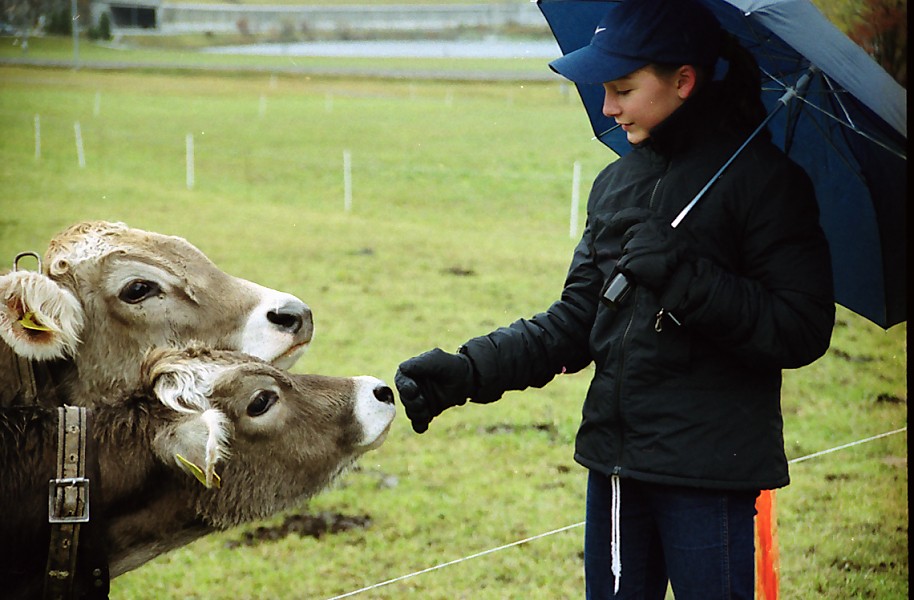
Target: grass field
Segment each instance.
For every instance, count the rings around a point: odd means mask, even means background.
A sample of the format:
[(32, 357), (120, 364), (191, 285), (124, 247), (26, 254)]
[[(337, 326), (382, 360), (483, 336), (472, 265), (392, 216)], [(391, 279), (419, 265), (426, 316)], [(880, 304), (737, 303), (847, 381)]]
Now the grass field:
[(548, 73), (548, 67), (541, 61), (529, 59), (455, 59), (391, 58), (379, 63), (376, 59), (356, 57), (315, 57), (295, 56), (281, 57), (209, 54), (198, 52), (201, 48), (213, 45), (230, 45), (246, 43), (242, 35), (207, 36), (202, 34), (164, 37), (130, 37), (115, 45), (90, 43), (85, 39), (79, 44), (78, 58), (74, 56), (73, 41), (64, 37), (31, 37), (26, 50), (22, 49), (20, 37), (0, 37), (0, 59), (47, 61), (54, 61), (63, 67), (72, 67), (76, 63), (82, 68), (88, 65), (115, 70), (141, 67), (147, 70), (170, 72), (193, 70), (226, 70), (229, 76), (242, 72), (291, 73), (304, 74), (325, 72), (334, 73), (356, 73), (367, 76), (383, 72), (422, 71), (441, 74), (442, 79), (453, 78), (454, 73), (483, 72), (504, 76), (513, 75), (518, 80), (534, 79)]
[[(230, 273), (299, 295), (314, 309), (317, 334), (312, 349), (295, 370), (339, 375), (372, 374), (391, 382), (399, 361), (436, 345), (451, 350), (467, 339), (544, 309), (558, 296), (574, 240), (568, 234), (573, 163), (580, 162), (585, 196), (587, 183), (612, 156), (591, 135), (579, 103), (554, 84), (413, 82), (292, 76), (123, 73), (0, 67), (0, 260), (29, 249), (42, 251), (52, 234), (79, 219), (99, 218), (184, 236)], [(497, 404), (453, 409), (434, 421), (428, 433), (417, 437), (401, 413), (386, 444), (308, 505), (264, 523), (210, 536), (113, 581), (113, 599), (178, 598), (328, 598), (583, 521), (585, 472), (570, 459), (589, 371), (558, 378), (544, 389), (509, 394)], [(907, 433), (901, 433), (794, 464), (791, 485), (778, 493), (782, 598), (908, 598)], [(841, 309), (830, 352), (810, 367), (785, 373), (783, 398), (788, 456), (795, 459), (907, 425), (906, 324), (885, 331)], [(547, 599), (583, 597), (581, 526), (357, 594), (370, 599)], [(304, 512), (370, 516), (370, 526), (321, 537), (282, 535), (288, 518)], [(352, 155), (352, 208), (344, 211), (342, 154)], [(195, 138), (195, 184), (186, 188), (185, 139)], [(74, 131), (79, 122), (86, 166), (78, 166)], [(35, 117), (41, 132), (40, 156), (36, 156)]]

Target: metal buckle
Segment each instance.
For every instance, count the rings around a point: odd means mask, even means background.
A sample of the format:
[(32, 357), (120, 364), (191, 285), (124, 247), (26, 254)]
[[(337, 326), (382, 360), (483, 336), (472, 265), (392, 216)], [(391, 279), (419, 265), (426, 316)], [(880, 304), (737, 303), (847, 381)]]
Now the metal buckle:
[[(85, 523), (89, 521), (89, 479), (82, 477), (77, 477), (73, 478), (62, 478), (49, 480), (49, 523)], [(80, 514), (72, 515), (62, 515), (56, 514), (55, 507), (58, 493), (65, 492), (65, 488), (77, 488), (77, 492), (83, 495), (82, 510)], [(64, 503), (62, 500), (59, 505), (63, 507)]]

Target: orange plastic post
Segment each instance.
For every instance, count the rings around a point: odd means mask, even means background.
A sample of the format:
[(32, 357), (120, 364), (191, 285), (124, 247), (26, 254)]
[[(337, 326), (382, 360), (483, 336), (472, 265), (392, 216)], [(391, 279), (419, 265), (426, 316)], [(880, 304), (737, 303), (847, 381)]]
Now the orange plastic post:
[(777, 525), (775, 507), (775, 490), (762, 490), (756, 502), (756, 599), (761, 600), (777, 600), (779, 584), (779, 557), (777, 539)]

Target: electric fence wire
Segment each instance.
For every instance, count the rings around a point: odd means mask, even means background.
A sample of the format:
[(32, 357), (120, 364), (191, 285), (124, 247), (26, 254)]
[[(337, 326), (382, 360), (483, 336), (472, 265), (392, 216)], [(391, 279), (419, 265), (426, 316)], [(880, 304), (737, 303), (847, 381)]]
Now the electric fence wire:
[[(327, 600), (338, 600), (349, 597), (427, 573), (497, 552), (579, 527), (584, 526), (584, 521), (579, 522), (500, 546), (446, 562), (411, 573), (394, 578), (330, 598)], [(817, 452), (801, 457), (789, 460), (787, 464), (795, 464), (835, 452), (874, 441), (906, 431), (907, 427), (897, 429)]]

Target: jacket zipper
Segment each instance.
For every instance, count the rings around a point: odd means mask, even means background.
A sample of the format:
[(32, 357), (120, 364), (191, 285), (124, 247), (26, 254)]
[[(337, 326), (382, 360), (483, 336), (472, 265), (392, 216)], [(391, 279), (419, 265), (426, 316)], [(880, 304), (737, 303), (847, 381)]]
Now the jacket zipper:
[[(621, 423), (621, 394), (622, 376), (624, 368), (625, 358), (625, 348), (629, 333), (633, 324), (640, 289), (636, 286), (632, 294), (632, 309), (630, 317), (625, 329), (619, 351), (619, 363), (617, 371), (615, 395), (619, 410), (620, 418), (617, 425), (620, 442), (620, 446), (613, 473), (618, 475), (621, 468), (620, 463), (623, 455), (624, 437), (624, 430)], [(666, 168), (656, 182), (651, 192), (649, 200), (648, 208), (653, 210), (655, 196), (660, 184), (665, 176), (669, 172), (671, 165), (671, 161), (668, 161)]]

